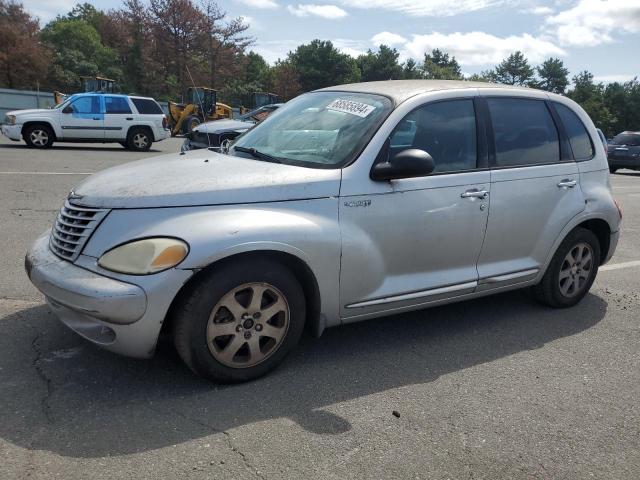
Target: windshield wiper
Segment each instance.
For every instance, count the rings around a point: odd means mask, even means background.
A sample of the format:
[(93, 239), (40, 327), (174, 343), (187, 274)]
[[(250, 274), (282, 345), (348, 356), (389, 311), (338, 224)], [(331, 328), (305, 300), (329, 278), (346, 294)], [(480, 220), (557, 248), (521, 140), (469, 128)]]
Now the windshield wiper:
[(251, 148), (239, 146), (233, 146), (232, 148), (236, 151), (242, 152), (244, 153), (248, 153), (255, 158), (258, 159), (273, 163), (282, 163), (282, 161), (278, 158), (259, 151), (251, 146)]

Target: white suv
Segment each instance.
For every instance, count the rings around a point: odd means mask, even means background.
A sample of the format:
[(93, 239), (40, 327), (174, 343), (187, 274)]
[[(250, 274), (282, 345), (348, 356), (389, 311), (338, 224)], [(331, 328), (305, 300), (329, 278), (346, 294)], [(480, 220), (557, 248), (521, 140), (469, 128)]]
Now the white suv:
[(2, 133), (13, 141), (24, 139), (28, 146), (35, 148), (49, 148), (55, 141), (74, 142), (92, 142), (103, 143), (116, 142), (131, 150), (142, 151), (149, 150), (153, 142), (163, 140), (170, 136), (167, 120), (160, 106), (154, 99), (150, 98), (111, 94), (85, 93), (70, 96), (67, 100), (52, 109), (19, 110), (8, 112), (2, 127)]

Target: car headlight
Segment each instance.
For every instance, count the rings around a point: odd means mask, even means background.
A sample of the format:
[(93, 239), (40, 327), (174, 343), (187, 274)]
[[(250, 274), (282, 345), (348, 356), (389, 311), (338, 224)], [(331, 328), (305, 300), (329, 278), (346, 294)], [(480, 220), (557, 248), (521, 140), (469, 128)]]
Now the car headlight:
[(183, 241), (173, 238), (149, 238), (134, 241), (119, 246), (103, 254), (98, 261), (98, 265), (108, 270), (120, 273), (139, 275), (153, 274), (174, 267), (183, 261), (189, 250), (188, 245)]
[(14, 115), (6, 115), (6, 116), (5, 120), (7, 124), (12, 125), (16, 123), (16, 116)]

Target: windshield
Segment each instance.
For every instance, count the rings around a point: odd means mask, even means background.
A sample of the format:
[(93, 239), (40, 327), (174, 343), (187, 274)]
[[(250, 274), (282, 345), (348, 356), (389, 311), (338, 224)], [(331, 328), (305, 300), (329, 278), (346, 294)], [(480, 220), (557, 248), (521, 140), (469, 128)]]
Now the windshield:
[(59, 104), (56, 105), (52, 108), (57, 109), (61, 109), (65, 107), (71, 103), (76, 97), (76, 95), (72, 95)]
[(613, 138), (611, 143), (615, 145), (638, 146), (640, 146), (640, 134), (619, 134)]
[(278, 108), (273, 106), (264, 106), (253, 110), (245, 114), (240, 116), (238, 119), (242, 121), (252, 121), (257, 122), (262, 120), (266, 118), (270, 113)]
[[(392, 109), (392, 102), (385, 97), (376, 95), (346, 92), (327, 91), (310, 93), (302, 95), (284, 105), (266, 119), (237, 139), (234, 145), (244, 150), (252, 149), (275, 159), (283, 163), (315, 168), (340, 168), (353, 161), (366, 145)], [(234, 154), (246, 155), (238, 149)]]

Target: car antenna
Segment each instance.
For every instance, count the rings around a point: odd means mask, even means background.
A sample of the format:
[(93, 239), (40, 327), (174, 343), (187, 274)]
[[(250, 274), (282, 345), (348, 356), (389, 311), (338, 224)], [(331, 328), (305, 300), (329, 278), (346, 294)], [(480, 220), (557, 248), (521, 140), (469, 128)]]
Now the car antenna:
[[(190, 78), (193, 88), (196, 93), (201, 110), (203, 121), (206, 119), (206, 116), (204, 108), (203, 101), (198, 91), (190, 71), (189, 67), (185, 64), (186, 70)], [(211, 151), (211, 140), (205, 128), (204, 134), (206, 135), (208, 146), (208, 150)], [(214, 109), (215, 109), (215, 104), (213, 105)]]

